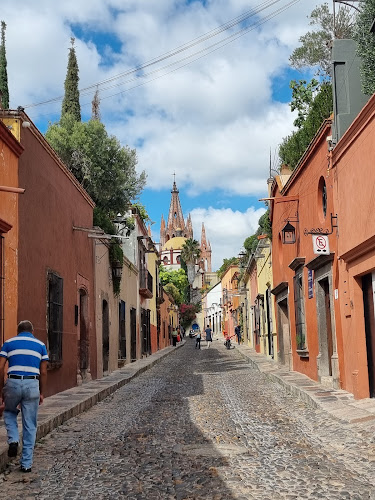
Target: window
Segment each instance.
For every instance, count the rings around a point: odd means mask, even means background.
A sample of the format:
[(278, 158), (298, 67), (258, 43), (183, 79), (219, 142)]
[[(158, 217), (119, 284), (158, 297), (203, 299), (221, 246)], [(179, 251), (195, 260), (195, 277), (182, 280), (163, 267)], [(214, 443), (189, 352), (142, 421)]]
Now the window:
[(327, 195), (326, 184), (324, 181), (324, 184), (322, 188), (322, 205), (323, 213), (324, 217), (326, 217), (327, 209)]
[(325, 219), (327, 214), (327, 206), (328, 202), (327, 197), (327, 190), (326, 183), (324, 177), (321, 177), (319, 181), (318, 190), (318, 211), (319, 217), (321, 222), (324, 222)]
[(303, 286), (303, 268), (300, 268), (296, 273), (294, 277), (294, 296), (295, 314), (296, 334), (297, 350), (306, 350), (305, 321), (304, 299)]
[(47, 333), (48, 339), (48, 346), (50, 362), (53, 363), (62, 363), (62, 343), (63, 321), (63, 279), (53, 272), (48, 272), (48, 302), (47, 307), (48, 329)]
[(167, 265), (169, 261), (168, 262), (168, 258), (166, 255), (163, 259), (164, 265)]
[(179, 254), (176, 259), (177, 264), (180, 264), (181, 262), (181, 258)]

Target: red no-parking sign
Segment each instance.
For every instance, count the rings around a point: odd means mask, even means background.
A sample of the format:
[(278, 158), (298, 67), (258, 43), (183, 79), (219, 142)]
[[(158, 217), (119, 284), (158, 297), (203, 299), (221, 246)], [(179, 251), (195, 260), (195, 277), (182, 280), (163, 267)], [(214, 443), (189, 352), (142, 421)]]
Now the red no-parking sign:
[(313, 244), (313, 248), (314, 254), (328, 254), (330, 253), (329, 249), (329, 245), (328, 236), (324, 235), (312, 235)]

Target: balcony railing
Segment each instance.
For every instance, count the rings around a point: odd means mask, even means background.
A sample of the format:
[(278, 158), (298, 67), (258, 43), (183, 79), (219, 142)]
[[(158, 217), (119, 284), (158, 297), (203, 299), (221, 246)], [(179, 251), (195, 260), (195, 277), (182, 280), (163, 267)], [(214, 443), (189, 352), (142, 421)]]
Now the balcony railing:
[(141, 295), (147, 298), (152, 298), (153, 296), (153, 278), (149, 271), (145, 270), (147, 269), (142, 269), (140, 275), (140, 282), (139, 291), (140, 295)]
[(165, 300), (163, 294), (163, 288), (161, 284), (160, 282), (157, 288), (157, 292), (156, 303), (157, 307), (161, 307), (160, 306)]

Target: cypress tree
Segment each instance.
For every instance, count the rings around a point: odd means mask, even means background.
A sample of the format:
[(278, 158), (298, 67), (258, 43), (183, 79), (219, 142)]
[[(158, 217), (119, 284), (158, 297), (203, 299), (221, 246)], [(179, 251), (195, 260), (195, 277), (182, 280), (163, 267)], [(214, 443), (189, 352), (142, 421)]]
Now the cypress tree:
[(92, 101), (92, 114), (91, 119), (100, 121), (100, 101), (99, 92), (98, 88), (97, 88)]
[(79, 78), (78, 74), (79, 70), (74, 45), (75, 39), (71, 37), (71, 47), (69, 50), (69, 56), (68, 60), (67, 73), (64, 85), (65, 91), (64, 100), (63, 98), (61, 117), (62, 117), (66, 114), (71, 114), (76, 121), (81, 121), (81, 112), (79, 100), (79, 93), (78, 86)]
[(6, 23), (3, 21), (1, 21), (1, 34), (0, 57), (0, 108), (5, 109), (9, 109), (9, 91), (8, 87), (7, 66), (6, 54), (5, 41), (5, 37)]

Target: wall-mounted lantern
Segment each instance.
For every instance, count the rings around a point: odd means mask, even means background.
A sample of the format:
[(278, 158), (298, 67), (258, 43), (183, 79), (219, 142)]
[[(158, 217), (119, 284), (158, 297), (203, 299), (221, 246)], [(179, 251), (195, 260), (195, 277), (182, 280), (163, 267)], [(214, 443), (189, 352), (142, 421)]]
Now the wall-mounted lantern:
[(282, 230), (282, 243), (285, 244), (294, 244), (296, 241), (296, 230), (294, 226), (288, 221), (287, 223)]
[(113, 262), (112, 263), (112, 273), (114, 278), (120, 278), (121, 280), (123, 269), (123, 264), (119, 261), (115, 261)]

